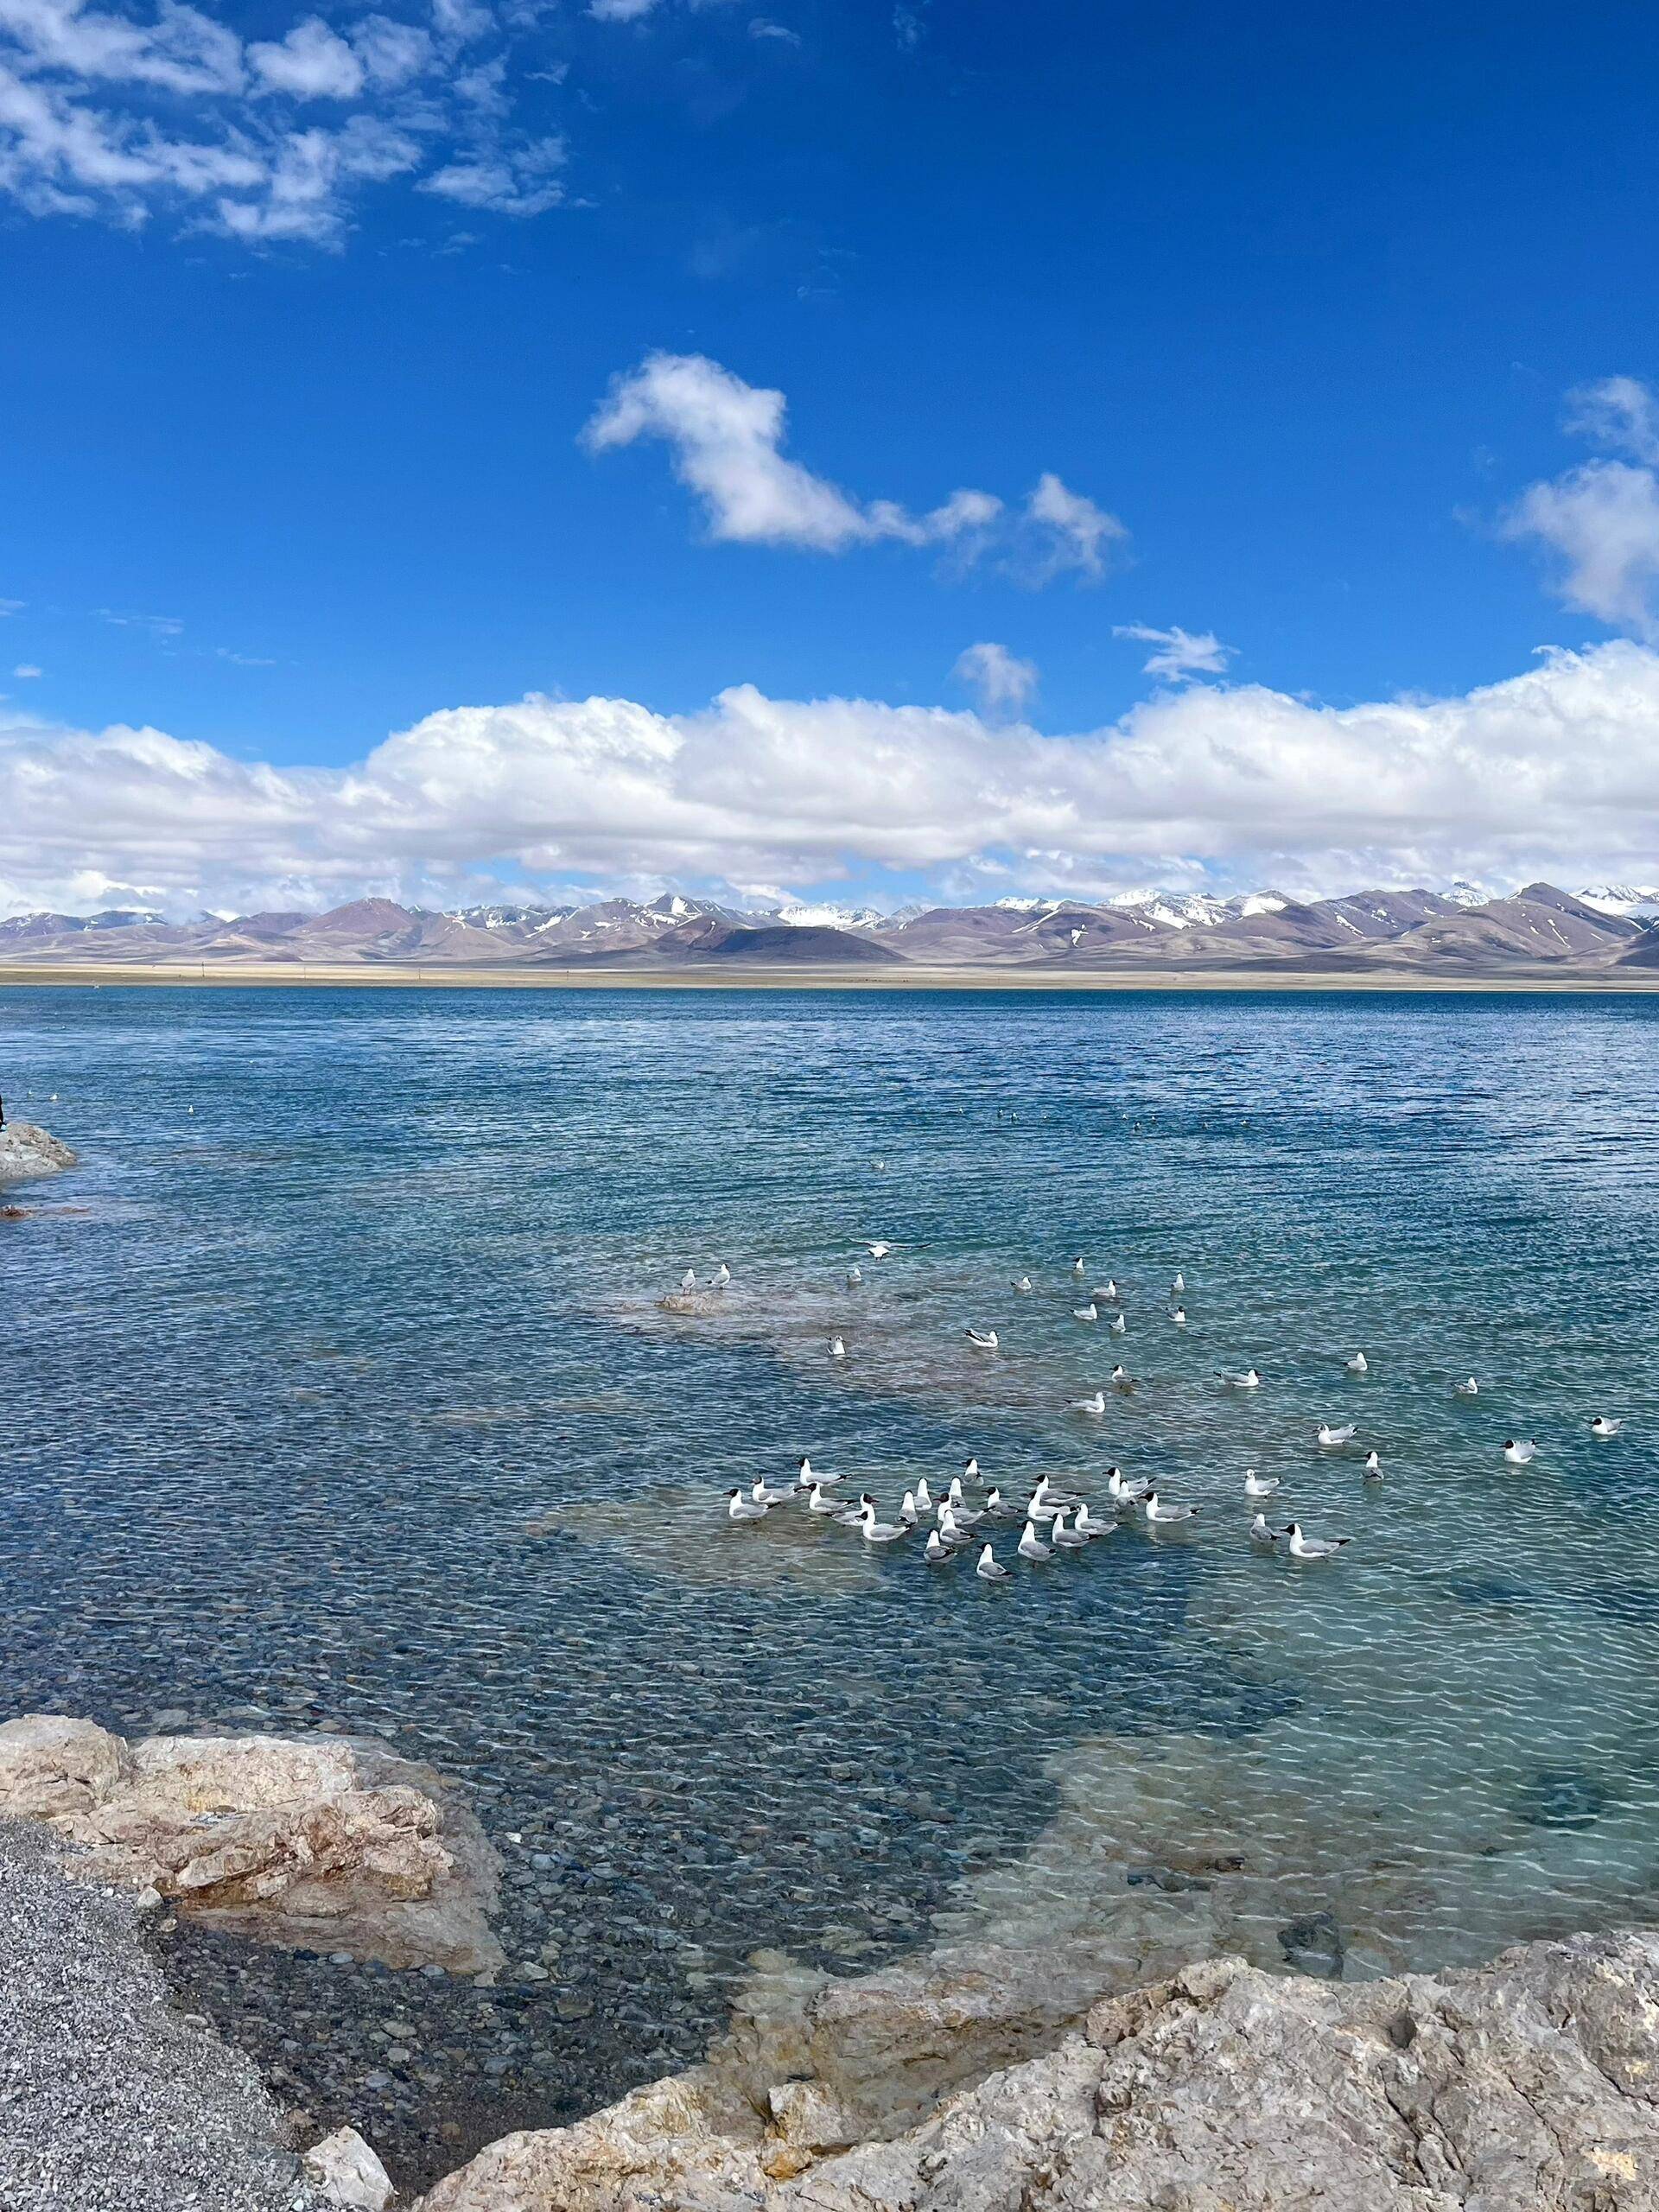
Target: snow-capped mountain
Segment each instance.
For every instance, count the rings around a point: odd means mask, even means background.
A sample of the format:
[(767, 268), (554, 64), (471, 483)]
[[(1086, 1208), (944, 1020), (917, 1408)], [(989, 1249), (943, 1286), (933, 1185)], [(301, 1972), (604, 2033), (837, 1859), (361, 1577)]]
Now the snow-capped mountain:
[(888, 918), (874, 908), (865, 906), (845, 907), (826, 903), (793, 902), (774, 909), (757, 910), (753, 918), (798, 927), (827, 926), (851, 930), (864, 930), (880, 927)]
[(1582, 903), (1606, 914), (1630, 918), (1659, 915), (1659, 887), (1600, 884), (1580, 890), (1577, 895)]

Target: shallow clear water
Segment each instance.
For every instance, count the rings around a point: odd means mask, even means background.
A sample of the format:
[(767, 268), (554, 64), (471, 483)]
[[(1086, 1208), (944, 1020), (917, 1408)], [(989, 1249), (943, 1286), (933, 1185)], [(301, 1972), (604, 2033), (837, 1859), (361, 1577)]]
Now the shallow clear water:
[[(453, 2145), (509, 2119), (558, 2117), (697, 2050), (757, 1944), (859, 1968), (969, 1917), (1065, 1804), (1103, 1838), (1230, 1837), (1305, 1908), (1337, 1910), (1360, 1969), (1478, 1956), (1509, 1937), (1652, 1913), (1659, 1879), (1659, 1005), (1597, 998), (103, 990), (0, 990), (0, 1090), (80, 1149), (83, 1165), (3, 1224), (5, 1707), (84, 1711), (123, 1728), (225, 1720), (372, 1726), (467, 1782), (508, 1856), (507, 1944), (549, 1977), (486, 1993), (298, 1964), (261, 2035), (313, 2105), (378, 2094), (403, 2115), (410, 2171), (438, 2107)], [(975, 1453), (1008, 1490), (1047, 1469), (1095, 1492), (1109, 1460), (1204, 1509), (1193, 1534), (1118, 1535), (996, 1592), (795, 1512), (728, 1528), (721, 1495), (737, 1479), (789, 1479), (803, 1450), (881, 1501)], [(1246, 1465), (1284, 1478), (1268, 1516), (1355, 1540), (1334, 1566), (1304, 1569), (1247, 1542)], [(260, 2001), (228, 1952), (196, 1942), (178, 1972), (249, 2021)], [(1128, 1338), (1075, 1322), (1074, 1252), (1128, 1294)], [(678, 1319), (658, 1306), (687, 1263), (735, 1274), (717, 1313)], [(1312, 1442), (1317, 1420), (1353, 1421), (1382, 1453), (1383, 1483)], [(1138, 1386), (1094, 1421), (1065, 1410), (1122, 1357)], [(1115, 1909), (1094, 1867), (1069, 1899), (1058, 1869), (1052, 1908), (1078, 1925)], [(897, 1246), (852, 1292), (843, 1273), (868, 1236)], [(1243, 1397), (1213, 1378), (1254, 1361), (1267, 1386)], [(1524, 1473), (1500, 1458), (1507, 1435), (1541, 1440)], [(1002, 1332), (994, 1358), (966, 1346), (967, 1323)], [(1625, 1417), (1616, 1442), (1589, 1437), (1595, 1411)], [(1190, 1323), (1167, 1318), (1178, 1267)]]

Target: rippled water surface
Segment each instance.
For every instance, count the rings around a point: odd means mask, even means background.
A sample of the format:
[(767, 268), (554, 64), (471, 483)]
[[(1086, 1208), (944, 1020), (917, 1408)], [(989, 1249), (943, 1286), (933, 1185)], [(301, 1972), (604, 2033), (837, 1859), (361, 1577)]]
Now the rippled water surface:
[[(3, 1224), (5, 1706), (86, 1712), (123, 1729), (215, 1723), (369, 1726), (465, 1780), (507, 1858), (509, 1977), (494, 1991), (302, 1961), (245, 1976), (232, 1947), (181, 1937), (178, 1975), (250, 2033), (297, 2102), (373, 2107), (416, 2177), (493, 2126), (563, 2117), (698, 2051), (758, 1945), (856, 1970), (979, 1915), (1013, 1926), (1046, 1834), (1171, 1862), (1200, 1833), (1243, 1856), (1268, 1889), (1240, 1913), (1332, 1912), (1359, 1971), (1479, 1956), (1505, 1939), (1659, 1910), (1659, 1483), (1658, 1005), (1597, 998), (103, 990), (0, 991), (0, 1090), (79, 1147), (83, 1163)], [(1151, 1537), (1141, 1525), (996, 1592), (791, 1510), (729, 1528), (722, 1492), (760, 1474), (785, 1483), (803, 1451), (891, 1508), (922, 1473), (938, 1484), (972, 1452), (1008, 1491), (1047, 1471), (1096, 1497), (1109, 1461), (1203, 1509), (1194, 1531)], [(1283, 1478), (1269, 1516), (1354, 1541), (1333, 1566), (1306, 1568), (1248, 1542), (1244, 1467)], [(1080, 1925), (1116, 1909), (1096, 1863), (1068, 1897), (1069, 1843), (1043, 1872), (1044, 1916)], [(1072, 1255), (1126, 1293), (1128, 1336), (1076, 1322)], [(724, 1259), (734, 1281), (709, 1313), (664, 1313), (662, 1294)], [(1386, 1478), (1313, 1443), (1318, 1420), (1357, 1422)], [(1137, 1385), (1093, 1421), (1065, 1410), (1123, 1359)], [(1245, 1397), (1214, 1376), (1254, 1362), (1266, 1386)], [(896, 1247), (845, 1285), (865, 1237)], [(1500, 1456), (1513, 1435), (1541, 1443), (1524, 1472)], [(967, 1346), (967, 1324), (1001, 1331), (995, 1357)], [(1612, 1443), (1589, 1436), (1594, 1412), (1625, 1419)], [(1190, 1321), (1168, 1318), (1178, 1268)]]

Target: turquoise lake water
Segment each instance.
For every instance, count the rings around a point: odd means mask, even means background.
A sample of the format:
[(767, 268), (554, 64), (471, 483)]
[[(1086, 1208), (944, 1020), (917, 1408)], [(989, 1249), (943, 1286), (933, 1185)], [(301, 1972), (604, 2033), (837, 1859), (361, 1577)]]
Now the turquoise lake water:
[[(314, 2104), (373, 2089), (408, 2119), (410, 2171), (441, 2076), (486, 2064), (449, 2143), (493, 2119), (561, 2117), (698, 2052), (757, 1945), (857, 1971), (922, 1942), (1024, 1860), (1070, 1793), (1103, 1840), (1229, 1838), (1303, 1910), (1334, 1913), (1359, 1972), (1484, 1956), (1502, 1941), (1659, 1912), (1659, 1003), (1568, 996), (103, 990), (0, 990), (0, 1090), (79, 1148), (83, 1162), (4, 1224), (3, 1703), (117, 1725), (367, 1726), (466, 1782), (508, 1859), (507, 1948), (547, 1979), (479, 1996), (296, 1963), (283, 1994), (290, 2016), (352, 2018), (334, 2073), (315, 2080), (273, 2010), (268, 2044)], [(891, 1508), (923, 1472), (938, 1487), (971, 1452), (1010, 1491), (1047, 1471), (1097, 1497), (1109, 1461), (1204, 1509), (1192, 1533), (1119, 1535), (998, 1592), (789, 1511), (728, 1528), (723, 1492), (760, 1474), (785, 1483), (803, 1451)], [(1354, 1540), (1333, 1566), (1303, 1568), (1248, 1542), (1244, 1467), (1283, 1478), (1268, 1516)], [(1127, 1337), (1073, 1321), (1075, 1253), (1126, 1292)], [(734, 1273), (717, 1313), (679, 1319), (659, 1308), (683, 1268)], [(183, 1947), (179, 1974), (250, 2018), (226, 1951)], [(1319, 1420), (1357, 1423), (1386, 1479), (1313, 1443)], [(1065, 1410), (1122, 1358), (1138, 1385), (1092, 1421)], [(1096, 1866), (1063, 1910), (1079, 1926), (1116, 1908)], [(872, 1237), (896, 1246), (852, 1291), (844, 1271)], [(1267, 1382), (1247, 1398), (1214, 1380), (1254, 1362)], [(1540, 1440), (1530, 1469), (1504, 1465), (1507, 1436)], [(1001, 1332), (994, 1358), (966, 1345), (968, 1324)], [(1168, 1319), (1178, 1268), (1190, 1321)]]

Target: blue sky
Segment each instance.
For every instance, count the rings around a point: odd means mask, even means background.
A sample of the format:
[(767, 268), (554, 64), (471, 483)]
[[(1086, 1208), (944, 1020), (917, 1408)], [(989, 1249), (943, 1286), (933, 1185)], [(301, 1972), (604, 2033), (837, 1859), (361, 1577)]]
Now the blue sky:
[[(1027, 727), (1060, 740), (1128, 729), (1133, 743), (1225, 750), (1242, 695), (1349, 713), (1531, 681), (1542, 645), (1622, 654), (1598, 696), (1646, 686), (1659, 524), (1640, 385), (1605, 404), (1569, 397), (1654, 371), (1656, 29), (1638, 7), (1356, 10), (824, 0), (567, 0), (188, 10), (0, 0), (0, 721), (67, 778), (81, 734), (144, 724), (238, 764), (342, 770), (435, 714), (593, 694), (689, 718), (739, 684), (776, 702), (842, 699), (965, 714), (1025, 809), (906, 842), (855, 807), (844, 840), (760, 826), (630, 846), (626, 809), (596, 842), (548, 791), (486, 823), (358, 855), (362, 880), (681, 880), (797, 887), (1230, 880), (1313, 867), (1319, 850), (1394, 873), (1651, 855), (1651, 791), (1620, 780), (1601, 811), (1435, 843), (1429, 808), (1366, 827), (1362, 792), (1335, 821), (1228, 843), (1226, 794), (1189, 792), (1119, 844), (1038, 817)], [(237, 779), (217, 766), (213, 819), (171, 876), (123, 823), (88, 823), (82, 855), (17, 783), (18, 850), (0, 849), (0, 891), (15, 906), (92, 877), (176, 902), (283, 886), (308, 904), (351, 878), (296, 826), (236, 857)], [(849, 533), (828, 546), (741, 474), (757, 457), (696, 448), (687, 415), (747, 385), (787, 403), (780, 453), (845, 497)], [(601, 445), (583, 431), (652, 354), (719, 364), (727, 385), (633, 394), (639, 428)], [(1027, 503), (1046, 479), (1100, 520), (1093, 540), (1033, 520)], [(1119, 632), (1176, 629), (1215, 641), (1205, 664), (1145, 672), (1156, 645)], [(1035, 671), (988, 691), (953, 670), (986, 643)], [(963, 486), (1002, 503), (986, 527), (927, 522)], [(1604, 704), (1584, 743), (1604, 763), (1629, 753)], [(165, 779), (137, 813), (180, 803)], [(900, 779), (891, 827), (915, 818)]]

